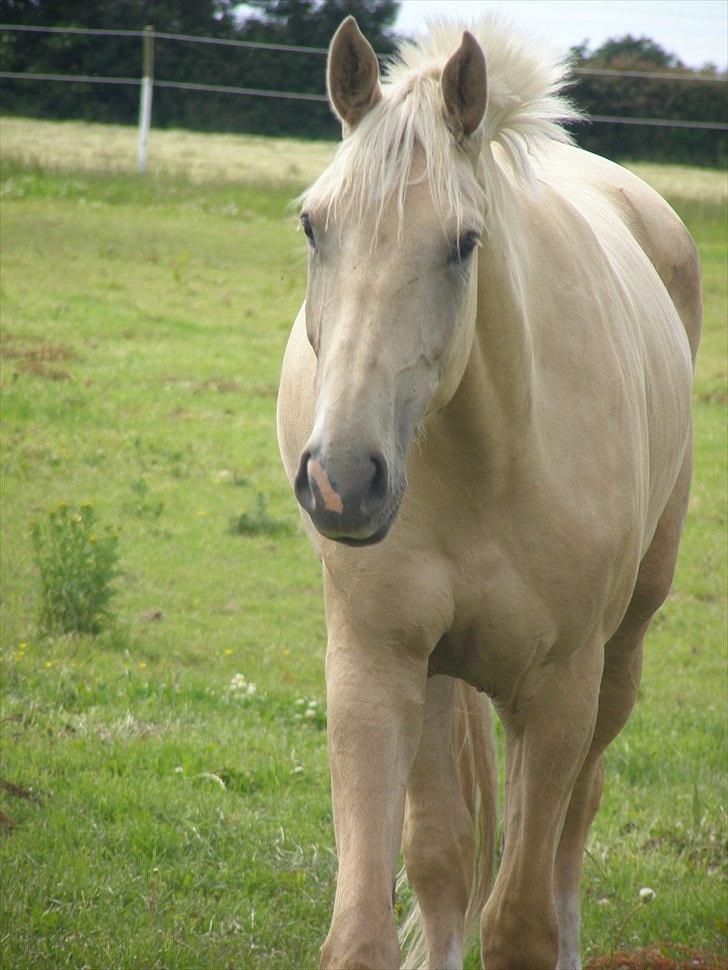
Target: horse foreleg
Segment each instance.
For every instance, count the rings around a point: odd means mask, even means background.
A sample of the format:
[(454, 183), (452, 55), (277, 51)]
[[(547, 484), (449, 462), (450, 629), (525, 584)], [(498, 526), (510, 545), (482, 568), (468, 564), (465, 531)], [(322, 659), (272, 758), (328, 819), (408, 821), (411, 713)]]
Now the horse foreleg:
[(379, 970), (400, 967), (400, 951), (393, 915), (393, 887), (402, 831), (406, 783), (419, 745), (428, 660), (387, 643), (364, 643), (343, 622), (329, 623), (329, 644), (326, 659), (328, 732), (334, 820), (339, 866), (334, 909), (330, 930), (322, 950), (321, 968), (375, 968)]
[(554, 902), (554, 864), (556, 852), (571, 794), (589, 747), (595, 723), (603, 656), (601, 645), (592, 643), (565, 661), (549, 663), (510, 703), (498, 705), (506, 733), (506, 798), (504, 854), (493, 891), (483, 911), (481, 923), (481, 954), (484, 968), (496, 970), (552, 970), (556, 965), (559, 946), (558, 918)]
[[(426, 966), (440, 970), (458, 970), (462, 966), (464, 923), (473, 881), (475, 861), (475, 806), (466, 803), (458, 770), (458, 757), (467, 753), (454, 750), (454, 742), (464, 746), (470, 739), (454, 739), (454, 706), (455, 680), (446, 676), (434, 676), (428, 679), (421, 742), (408, 784), (403, 843), (404, 857), (408, 878), (416, 893), (424, 930), (424, 941), (420, 935), (412, 948), (406, 965), (422, 966), (426, 946)], [(481, 730), (491, 728), (485, 714)], [(465, 718), (467, 712), (460, 712), (460, 717)]]

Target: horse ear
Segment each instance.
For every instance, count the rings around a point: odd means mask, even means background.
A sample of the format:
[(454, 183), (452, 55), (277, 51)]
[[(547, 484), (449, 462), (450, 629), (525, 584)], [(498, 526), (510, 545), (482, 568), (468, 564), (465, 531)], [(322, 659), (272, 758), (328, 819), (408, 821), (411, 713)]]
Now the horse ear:
[(442, 76), (442, 88), (448, 123), (456, 136), (461, 135), (468, 136), (476, 130), (484, 115), (487, 102), (487, 82), (485, 58), (481, 47), (475, 38), (469, 31), (465, 31), (459, 48), (446, 63)]
[(336, 113), (345, 125), (353, 127), (382, 97), (379, 81), (379, 66), (375, 52), (360, 30), (354, 17), (349, 16), (341, 24), (332, 39), (329, 50), (327, 76), (329, 97)]

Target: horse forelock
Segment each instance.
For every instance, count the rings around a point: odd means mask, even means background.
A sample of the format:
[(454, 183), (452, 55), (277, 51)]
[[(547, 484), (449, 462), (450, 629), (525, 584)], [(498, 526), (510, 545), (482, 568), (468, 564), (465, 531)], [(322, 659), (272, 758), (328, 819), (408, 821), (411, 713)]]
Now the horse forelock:
[[(429, 33), (416, 41), (403, 43), (386, 70), (382, 83), (383, 97), (340, 144), (329, 167), (298, 199), (304, 208), (318, 207), (332, 217), (374, 215), (376, 227), (394, 205), (401, 231), (406, 190), (414, 182), (427, 180), (440, 221), (459, 231), (466, 222), (476, 223), (495, 207), (499, 194), (493, 182), (504, 176), (500, 168), (490, 163), (477, 166), (478, 178), (472, 167), (453, 164), (458, 153), (463, 151), (446, 125), (441, 84), (443, 66), (460, 44), (464, 24), (438, 21), (429, 24)], [(487, 16), (468, 26), (484, 50), (487, 68), (488, 102), (483, 122), (473, 139), (490, 158), (489, 145), (498, 144), (514, 178), (523, 185), (534, 184), (531, 160), (548, 140), (571, 141), (563, 124), (580, 116), (561, 91), (568, 78), (568, 64), (533, 38), (525, 36), (496, 15)]]
[(428, 182), (435, 208), (443, 224), (452, 222), (459, 228), (468, 218), (483, 212), (482, 190), (471, 171), (453, 163), (453, 154), (459, 150), (445, 124), (439, 78), (428, 70), (383, 83), (383, 97), (341, 143), (329, 167), (301, 198), (304, 207), (320, 207), (333, 216), (374, 216), (375, 226), (379, 226), (385, 213), (397, 212), (401, 229), (405, 198), (409, 185), (420, 182)]

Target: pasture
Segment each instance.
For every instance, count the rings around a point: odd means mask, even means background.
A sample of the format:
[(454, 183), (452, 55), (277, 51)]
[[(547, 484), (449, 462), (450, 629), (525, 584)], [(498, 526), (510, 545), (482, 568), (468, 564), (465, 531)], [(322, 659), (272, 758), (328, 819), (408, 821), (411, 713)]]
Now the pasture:
[[(286, 335), (305, 291), (305, 242), (287, 203), (325, 163), (332, 146), (153, 131), (149, 174), (134, 175), (134, 130), (6, 119), (2, 123), (2, 576), (0, 833), (3, 967), (295, 968), (316, 966), (333, 900), (335, 861), (326, 753), (323, 622), (319, 567), (300, 529), (295, 504), (279, 462), (275, 432), (275, 396)], [(648, 635), (642, 693), (629, 725), (608, 751), (605, 800), (590, 837), (584, 872), (584, 957), (671, 943), (725, 955), (726, 871), (725, 679), (726, 287), (725, 180), (722, 174), (674, 166), (631, 166), (667, 195), (698, 241), (704, 268), (705, 318), (695, 397), (696, 469), (688, 521), (674, 590)], [(29, 532), (31, 520), (62, 502), (86, 501), (120, 534), (121, 566), (113, 627), (98, 636), (42, 637), (38, 631), (38, 584)], [(655, 890), (654, 902), (638, 905), (641, 888)]]

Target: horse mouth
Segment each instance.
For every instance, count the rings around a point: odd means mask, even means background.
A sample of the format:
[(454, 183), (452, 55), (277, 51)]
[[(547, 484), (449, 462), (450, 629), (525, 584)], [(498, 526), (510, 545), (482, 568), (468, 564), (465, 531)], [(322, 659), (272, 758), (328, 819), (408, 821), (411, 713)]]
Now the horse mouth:
[(327, 530), (314, 522), (318, 532), (323, 536), (331, 541), (354, 548), (360, 548), (380, 543), (387, 535), (399, 511), (399, 501), (387, 515), (383, 523), (376, 528), (373, 532), (365, 536), (349, 534), (335, 530)]
[(393, 519), (391, 519), (369, 536), (364, 538), (349, 537), (344, 535), (336, 537), (330, 537), (334, 541), (355, 548), (363, 547), (376, 544), (382, 541), (388, 533)]

